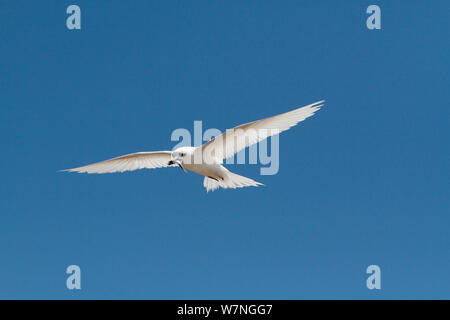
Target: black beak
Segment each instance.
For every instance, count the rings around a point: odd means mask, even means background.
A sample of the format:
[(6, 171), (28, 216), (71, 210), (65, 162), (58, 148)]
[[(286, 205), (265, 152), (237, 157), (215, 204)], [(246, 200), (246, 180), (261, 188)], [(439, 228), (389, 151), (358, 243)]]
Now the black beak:
[(182, 170), (186, 172), (186, 171), (179, 162), (178, 162), (171, 160), (168, 162), (169, 167), (171, 165), (178, 165)]

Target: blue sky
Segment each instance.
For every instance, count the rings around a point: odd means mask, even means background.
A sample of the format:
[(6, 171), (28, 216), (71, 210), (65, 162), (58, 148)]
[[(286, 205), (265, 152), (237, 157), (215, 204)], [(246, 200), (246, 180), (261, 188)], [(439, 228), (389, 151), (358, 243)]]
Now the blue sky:
[[(0, 1), (0, 135), (2, 151), (0, 177), (0, 298), (83, 299), (101, 298), (198, 299), (232, 298), (241, 299), (339, 299), (450, 298), (450, 235), (448, 143), (449, 131), (449, 1), (137, 1)], [(169, 149), (177, 143), (169, 141), (174, 128), (192, 129), (194, 120), (203, 120), (203, 127), (223, 129), (302, 106), (324, 98), (327, 105), (313, 117), (280, 136), (280, 172), (275, 176), (259, 176), (259, 165), (231, 165), (230, 170), (265, 183), (266, 187), (205, 193), (200, 176), (175, 169), (145, 170), (123, 174), (89, 175), (58, 173), (59, 169), (77, 166), (132, 152)], [(82, 30), (71, 31), (66, 28), (66, 7), (72, 3), (81, 6)], [(66, 290), (66, 266), (78, 264), (82, 271), (82, 290)], [(367, 30), (365, 9), (372, 3), (381, 6), (382, 30)], [(372, 264), (381, 266), (381, 291), (366, 289), (366, 267)]]

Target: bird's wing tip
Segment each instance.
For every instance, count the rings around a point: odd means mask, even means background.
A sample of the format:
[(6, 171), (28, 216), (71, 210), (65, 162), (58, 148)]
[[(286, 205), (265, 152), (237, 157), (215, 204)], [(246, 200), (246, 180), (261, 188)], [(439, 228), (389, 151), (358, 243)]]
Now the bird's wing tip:
[(56, 171), (58, 172), (76, 172), (80, 173), (85, 172), (78, 169), (80, 168), (72, 168), (70, 169), (64, 169)]
[(324, 106), (325, 102), (325, 100), (321, 100), (319, 101), (318, 101), (312, 104), (311, 107), (315, 107), (320, 108)]

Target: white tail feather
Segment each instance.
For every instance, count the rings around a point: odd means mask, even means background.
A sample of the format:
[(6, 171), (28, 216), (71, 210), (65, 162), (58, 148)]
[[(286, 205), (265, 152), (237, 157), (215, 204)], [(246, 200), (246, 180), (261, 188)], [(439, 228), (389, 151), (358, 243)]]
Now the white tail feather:
[(227, 171), (224, 176), (223, 180), (218, 179), (218, 180), (209, 177), (205, 177), (203, 184), (207, 191), (213, 191), (221, 187), (225, 189), (230, 188), (234, 189), (239, 188), (250, 186), (259, 186), (263, 184), (246, 177), (232, 173), (232, 172)]

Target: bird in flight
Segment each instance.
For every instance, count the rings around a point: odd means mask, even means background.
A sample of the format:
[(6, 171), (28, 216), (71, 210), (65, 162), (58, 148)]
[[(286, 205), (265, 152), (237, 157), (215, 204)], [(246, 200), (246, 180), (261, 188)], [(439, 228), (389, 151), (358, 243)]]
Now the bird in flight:
[(238, 188), (250, 186), (258, 186), (263, 184), (254, 180), (231, 172), (222, 165), (223, 160), (231, 157), (238, 152), (269, 137), (289, 129), (312, 115), (323, 106), (324, 101), (319, 101), (312, 104), (287, 112), (263, 119), (243, 124), (228, 130), (223, 134), (212, 139), (201, 146), (195, 147), (188, 146), (178, 148), (172, 151), (139, 152), (125, 155), (88, 165), (61, 171), (85, 173), (108, 173), (130, 171), (147, 168), (148, 169), (176, 166), (189, 171), (205, 176), (203, 184), (207, 191), (213, 191), (219, 188)]

